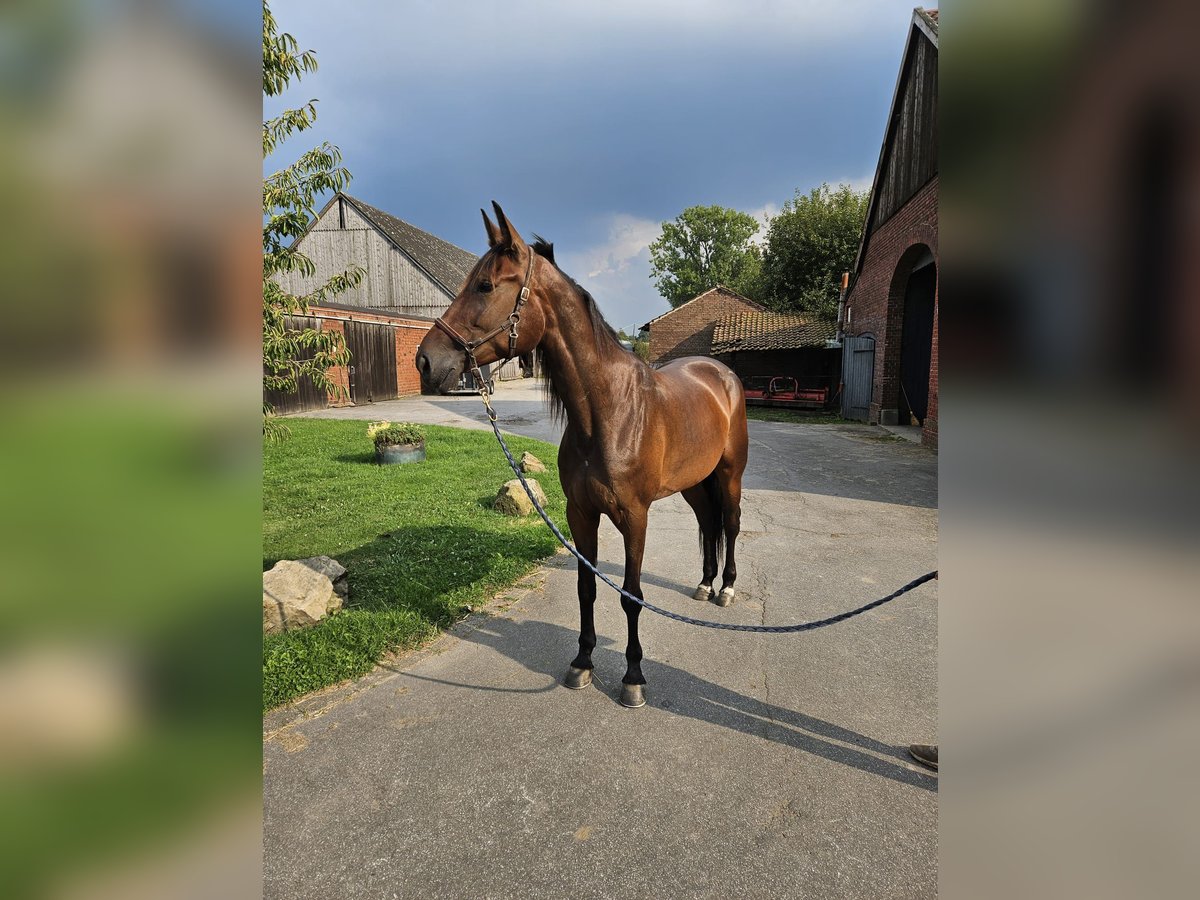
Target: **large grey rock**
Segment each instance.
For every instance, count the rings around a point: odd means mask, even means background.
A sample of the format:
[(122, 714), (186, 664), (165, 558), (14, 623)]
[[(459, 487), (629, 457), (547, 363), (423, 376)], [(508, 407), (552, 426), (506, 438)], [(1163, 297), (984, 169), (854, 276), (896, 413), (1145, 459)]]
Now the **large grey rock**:
[(269, 634), (312, 625), (342, 606), (342, 599), (334, 589), (333, 583), (328, 576), (299, 561), (283, 560), (263, 574), (263, 632)]
[[(513, 479), (504, 484), (500, 490), (494, 503), (494, 510), (510, 516), (525, 516), (533, 511), (533, 506), (519, 480)], [(539, 504), (545, 505), (546, 498), (544, 493), (536, 479), (526, 479)]]
[(348, 586), (347, 569), (336, 560), (326, 555), (298, 560), (298, 562), (329, 578), (333, 585), (334, 590), (342, 600), (344, 604), (348, 597)]
[(523, 473), (545, 473), (547, 470), (546, 466), (534, 455), (527, 451), (522, 454), (519, 463), (519, 467)]

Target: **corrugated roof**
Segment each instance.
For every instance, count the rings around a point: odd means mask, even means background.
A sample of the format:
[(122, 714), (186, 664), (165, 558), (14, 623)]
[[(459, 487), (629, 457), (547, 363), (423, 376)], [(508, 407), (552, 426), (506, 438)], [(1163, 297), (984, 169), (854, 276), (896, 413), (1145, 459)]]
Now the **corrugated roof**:
[(351, 203), (398, 247), (445, 289), (453, 297), (478, 260), (478, 256), (431, 234), (362, 201), (343, 193), (343, 197)]
[(749, 312), (728, 316), (718, 321), (712, 341), (712, 353), (721, 353), (745, 350), (782, 350), (824, 346), (825, 342), (836, 337), (836, 324), (804, 315), (763, 312)]

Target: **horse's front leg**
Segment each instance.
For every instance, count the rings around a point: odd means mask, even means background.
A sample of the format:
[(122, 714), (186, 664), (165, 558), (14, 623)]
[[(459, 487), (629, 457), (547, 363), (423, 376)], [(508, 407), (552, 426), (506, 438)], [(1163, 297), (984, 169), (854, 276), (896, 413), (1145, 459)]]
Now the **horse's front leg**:
[[(646, 704), (643, 686), (646, 682), (641, 669), (643, 653), (638, 634), (638, 622), (642, 606), (622, 596), (621, 603), (627, 618), (628, 640), (626, 653), (627, 663), (620, 700), (622, 705), (631, 708), (638, 708)], [(639, 598), (643, 597), (640, 581), (647, 527), (648, 510), (644, 509), (627, 514), (620, 528), (624, 537), (626, 553), (625, 576), (623, 586), (626, 591)]]
[[(581, 561), (578, 565), (578, 593), (580, 608), (580, 622), (579, 653), (572, 662), (564, 681), (565, 686), (572, 689), (581, 689), (591, 684), (593, 665), (591, 656), (596, 644), (596, 636), (594, 624), (594, 604), (596, 597), (596, 576)], [(568, 502), (567, 518), (577, 549), (594, 565), (597, 559), (599, 514), (583, 509), (578, 503)]]

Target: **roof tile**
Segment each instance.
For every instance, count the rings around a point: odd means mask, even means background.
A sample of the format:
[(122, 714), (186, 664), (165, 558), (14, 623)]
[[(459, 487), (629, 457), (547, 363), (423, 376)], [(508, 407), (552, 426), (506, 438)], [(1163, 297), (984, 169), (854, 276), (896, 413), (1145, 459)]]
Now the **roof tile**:
[(834, 338), (836, 334), (836, 323), (804, 315), (763, 312), (748, 312), (728, 316), (718, 321), (712, 341), (712, 352), (721, 353), (745, 350), (782, 350), (824, 346), (826, 341)]

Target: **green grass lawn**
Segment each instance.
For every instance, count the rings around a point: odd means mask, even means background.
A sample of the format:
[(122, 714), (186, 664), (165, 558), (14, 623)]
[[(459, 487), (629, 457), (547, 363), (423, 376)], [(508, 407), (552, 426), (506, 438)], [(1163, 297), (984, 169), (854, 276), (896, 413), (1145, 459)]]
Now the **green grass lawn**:
[(747, 406), (747, 419), (772, 422), (782, 422), (798, 424), (837, 424), (850, 423), (851, 420), (845, 419), (838, 415), (820, 412), (812, 412), (774, 407)]
[[(348, 568), (350, 593), (348, 607), (312, 627), (264, 637), (264, 707), (269, 709), (305, 693), (365, 673), (389, 650), (414, 646), (465, 615), (477, 604), (519, 579), (556, 550), (557, 542), (540, 518), (512, 519), (489, 508), (501, 484), (514, 477), (492, 433), (423, 425), (427, 438), (427, 459), (420, 463), (384, 466), (374, 464), (373, 448), (362, 421), (289, 419), (290, 439), (264, 445), (263, 496), (263, 570), (280, 560), (328, 554)], [(547, 511), (565, 532), (565, 502), (557, 476), (557, 448), (538, 440), (505, 436), (515, 456), (528, 449), (550, 469), (537, 477), (548, 498)]]

